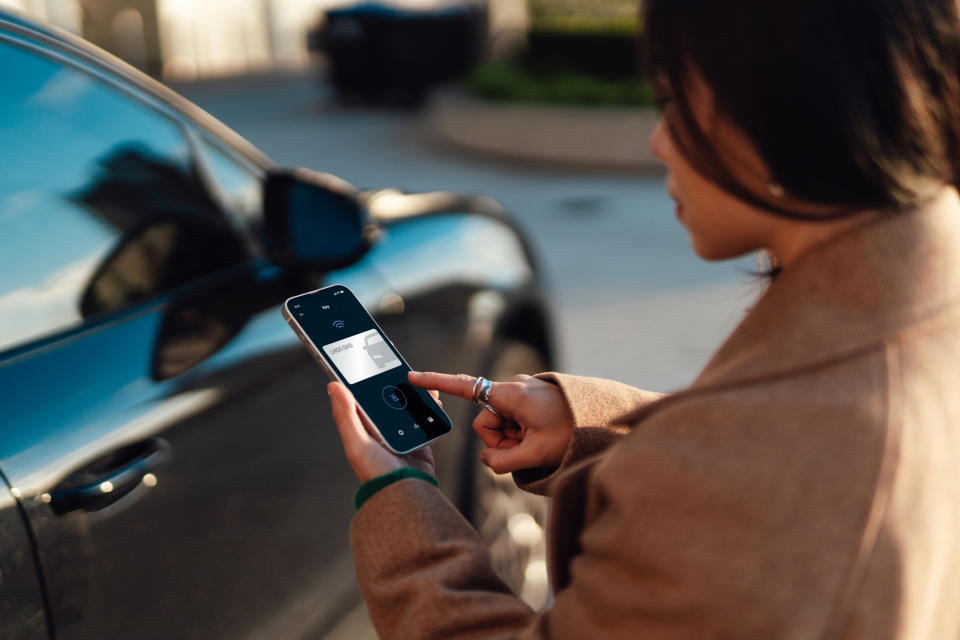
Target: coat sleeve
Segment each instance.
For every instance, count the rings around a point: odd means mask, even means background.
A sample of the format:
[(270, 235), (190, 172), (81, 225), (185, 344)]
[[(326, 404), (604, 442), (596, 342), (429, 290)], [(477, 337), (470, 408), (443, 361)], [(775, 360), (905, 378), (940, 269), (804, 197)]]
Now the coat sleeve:
[(509, 590), (492, 569), (490, 554), (477, 533), (436, 487), (415, 478), (397, 482), (374, 495), (357, 513), (351, 527), (351, 542), (358, 579), (372, 620), (380, 640), (509, 640), (579, 640), (602, 637), (645, 640), (675, 640), (708, 637), (704, 612), (697, 608), (710, 601), (686, 590), (689, 584), (672, 585), (672, 576), (661, 573), (661, 559), (642, 557), (656, 562), (647, 567), (635, 556), (644, 555), (626, 545), (633, 526), (611, 510), (584, 532), (588, 546), (576, 557), (573, 580), (557, 594), (551, 609), (537, 614)]
[(561, 534), (573, 545), (561, 559), (567, 578), (556, 585), (555, 599), (550, 609), (536, 614), (514, 596), (495, 574), (487, 549), (477, 533), (436, 488), (416, 478), (399, 481), (375, 495), (357, 512), (350, 530), (357, 574), (374, 624), (382, 639), (481, 639), (568, 640), (599, 637), (674, 640), (713, 637), (821, 637), (847, 580), (876, 482), (884, 441), (861, 414), (845, 411), (839, 417), (850, 429), (836, 430), (834, 421), (817, 420), (824, 409), (812, 404), (773, 414), (755, 403), (710, 401), (659, 412), (589, 468), (589, 473), (567, 473), (555, 489), (550, 544)]
[(547, 495), (554, 482), (564, 470), (584, 459), (601, 452), (619, 440), (630, 431), (631, 425), (618, 423), (618, 419), (666, 397), (665, 394), (639, 389), (619, 382), (597, 378), (577, 376), (553, 372), (539, 374), (535, 377), (555, 384), (560, 388), (573, 416), (575, 429), (567, 450), (559, 466), (521, 470), (513, 474), (514, 480), (521, 489), (540, 495)]
[(492, 569), (489, 553), (478, 535), (436, 487), (416, 478), (397, 482), (376, 494), (358, 512), (351, 526), (351, 543), (358, 580), (380, 640), (580, 640), (599, 637), (645, 640), (690, 640), (707, 637), (708, 618), (697, 608), (705, 602), (686, 590), (688, 585), (675, 585), (654, 566), (643, 567), (636, 550), (623, 545), (634, 526), (611, 511), (584, 532), (588, 546), (576, 559), (574, 580), (556, 595), (552, 608), (537, 614), (509, 591)]

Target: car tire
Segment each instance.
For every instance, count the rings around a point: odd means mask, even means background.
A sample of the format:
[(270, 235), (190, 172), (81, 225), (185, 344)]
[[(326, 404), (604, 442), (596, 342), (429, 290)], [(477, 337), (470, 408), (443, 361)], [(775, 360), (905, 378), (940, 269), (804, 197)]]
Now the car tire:
[[(523, 491), (517, 487), (510, 474), (497, 475), (479, 461), (479, 453), (483, 446), (478, 438), (470, 438), (469, 458), (462, 468), (469, 471), (463, 479), (465, 511), (490, 550), (494, 568), (514, 593), (535, 610), (540, 610), (549, 604), (551, 597), (547, 575), (546, 556), (546, 531), (548, 499)], [(549, 368), (548, 360), (536, 349), (524, 343), (510, 340), (497, 342), (485, 376), (494, 381), (507, 381), (517, 374), (536, 374)]]

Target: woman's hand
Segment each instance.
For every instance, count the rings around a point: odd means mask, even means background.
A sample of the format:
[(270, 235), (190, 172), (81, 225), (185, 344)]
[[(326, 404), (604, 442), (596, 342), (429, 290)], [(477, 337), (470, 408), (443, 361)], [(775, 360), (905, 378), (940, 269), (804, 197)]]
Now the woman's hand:
[[(510, 382), (493, 382), (488, 402), (501, 416), (485, 409), (481, 411), (473, 423), (474, 430), (488, 448), (481, 453), (480, 460), (497, 473), (505, 473), (528, 468), (556, 466), (562, 461), (574, 429), (573, 417), (560, 389), (554, 384), (525, 375), (518, 375)], [(439, 390), (472, 401), (476, 378), (468, 375), (451, 375), (436, 373), (410, 372), (408, 376), (410, 382), (423, 388)]]
[[(341, 382), (330, 382), (327, 388), (331, 401), (332, 412), (342, 440), (347, 460), (362, 483), (404, 467), (414, 467), (435, 476), (434, 461), (431, 449), (427, 446), (418, 449), (405, 456), (396, 455), (379, 443), (375, 437), (371, 435), (372, 425), (365, 426), (365, 420), (359, 412), (355, 399), (351, 393)], [(437, 393), (433, 392), (434, 398), (438, 397)]]

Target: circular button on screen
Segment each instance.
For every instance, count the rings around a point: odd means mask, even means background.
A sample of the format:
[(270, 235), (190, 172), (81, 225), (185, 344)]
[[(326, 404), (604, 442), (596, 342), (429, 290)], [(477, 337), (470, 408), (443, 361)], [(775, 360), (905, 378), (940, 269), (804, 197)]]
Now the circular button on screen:
[(382, 396), (386, 404), (393, 409), (400, 410), (404, 409), (407, 405), (407, 400), (404, 394), (396, 386), (385, 386), (382, 391)]

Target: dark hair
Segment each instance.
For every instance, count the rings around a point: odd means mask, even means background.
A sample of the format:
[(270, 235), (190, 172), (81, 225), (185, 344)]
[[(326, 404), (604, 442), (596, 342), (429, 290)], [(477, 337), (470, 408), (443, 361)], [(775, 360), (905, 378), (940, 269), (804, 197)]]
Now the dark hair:
[[(932, 186), (957, 182), (960, 172), (960, 24), (955, 0), (743, 0), (723, 3), (716, 0), (643, 0), (645, 66), (659, 100), (670, 101), (663, 114), (676, 144), (698, 172), (740, 199), (792, 218), (835, 219), (867, 208), (897, 211), (913, 207), (932, 195)], [(689, 101), (691, 71), (704, 80), (714, 95), (716, 113), (746, 133), (778, 183), (791, 198), (834, 206), (836, 212), (823, 216), (804, 214), (777, 205), (776, 200), (743, 185), (735, 177), (717, 144), (709, 139), (696, 120)]]

